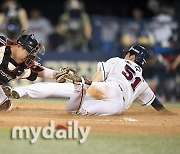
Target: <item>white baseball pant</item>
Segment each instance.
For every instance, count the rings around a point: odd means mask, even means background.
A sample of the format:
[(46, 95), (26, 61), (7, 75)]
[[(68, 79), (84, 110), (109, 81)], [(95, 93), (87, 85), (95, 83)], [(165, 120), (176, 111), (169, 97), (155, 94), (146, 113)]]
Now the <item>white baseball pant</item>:
[(68, 102), (66, 107), (66, 111), (74, 114), (91, 115), (102, 115), (100, 116), (109, 115), (114, 115), (122, 113), (125, 109), (125, 107), (123, 97), (124, 93), (120, 90), (119, 86), (111, 84), (112, 83), (102, 82), (93, 82), (91, 86), (95, 86), (98, 89), (104, 94), (104, 98), (102, 99), (100, 99), (94, 98), (88, 94), (86, 94), (87, 88), (88, 88), (87, 85), (74, 85), (74, 90), (73, 94)]

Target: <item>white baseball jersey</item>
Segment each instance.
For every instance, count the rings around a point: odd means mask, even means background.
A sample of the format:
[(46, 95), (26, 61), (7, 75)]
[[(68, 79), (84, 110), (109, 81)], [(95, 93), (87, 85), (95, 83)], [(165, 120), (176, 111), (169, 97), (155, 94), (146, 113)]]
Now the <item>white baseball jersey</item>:
[(150, 105), (153, 101), (155, 98), (155, 96), (153, 92), (145, 81), (142, 75), (142, 69), (140, 66), (133, 62), (129, 60), (122, 59), (117, 57), (109, 59), (105, 62), (99, 62), (97, 67), (98, 71), (102, 71), (103, 80), (106, 82), (109, 82), (114, 85), (118, 85), (121, 91), (124, 91), (124, 96), (125, 108), (127, 109), (132, 103), (136, 98), (138, 98), (142, 101), (142, 105)]

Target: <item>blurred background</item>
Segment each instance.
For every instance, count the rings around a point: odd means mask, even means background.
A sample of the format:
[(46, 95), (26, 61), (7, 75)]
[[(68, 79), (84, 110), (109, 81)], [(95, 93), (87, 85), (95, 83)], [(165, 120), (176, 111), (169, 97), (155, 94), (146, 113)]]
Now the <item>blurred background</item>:
[[(34, 33), (36, 38), (44, 44), (46, 48), (46, 54), (42, 58), (41, 63), (46, 66), (58, 70), (59, 67), (75, 66), (80, 75), (84, 75), (90, 79), (95, 72), (98, 61), (105, 61), (110, 58), (116, 56), (124, 58), (124, 50), (135, 44), (139, 44), (146, 47), (150, 53), (150, 59), (145, 68), (144, 69), (144, 77), (158, 97), (163, 101), (170, 101), (168, 102), (180, 101), (180, 42), (180, 0), (105, 0), (107, 1), (99, 0), (98, 1), (92, 0), (60, 0), (47, 1), (40, 0), (36, 1), (22, 0), (0, 0), (0, 35), (3, 35), (12, 39), (17, 39), (24, 29), (29, 33)], [(32, 84), (28, 81), (20, 81), (11, 83), (14, 86), (19, 86), (27, 84)], [(40, 82), (45, 80), (39, 79), (35, 82)]]

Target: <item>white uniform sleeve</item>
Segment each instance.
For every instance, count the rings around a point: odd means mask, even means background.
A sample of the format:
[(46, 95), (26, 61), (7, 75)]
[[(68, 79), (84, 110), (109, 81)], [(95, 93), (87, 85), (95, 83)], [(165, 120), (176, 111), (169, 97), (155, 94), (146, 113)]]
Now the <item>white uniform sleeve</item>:
[(143, 91), (144, 92), (139, 95), (139, 99), (142, 101), (142, 105), (145, 106), (145, 105), (149, 105), (154, 101), (155, 97), (154, 93), (153, 92), (148, 85), (147, 88)]
[(112, 66), (115, 62), (115, 58), (112, 58), (110, 59), (105, 62), (98, 62), (97, 68), (97, 72), (101, 71), (102, 73), (103, 82), (105, 80), (106, 80), (110, 71)]

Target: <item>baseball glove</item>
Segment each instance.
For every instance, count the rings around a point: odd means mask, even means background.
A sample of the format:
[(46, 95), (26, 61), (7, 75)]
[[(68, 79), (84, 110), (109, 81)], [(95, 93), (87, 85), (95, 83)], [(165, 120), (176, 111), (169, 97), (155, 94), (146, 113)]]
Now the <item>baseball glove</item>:
[(66, 67), (68, 68), (62, 68), (64, 69), (59, 68), (61, 69), (56, 73), (56, 82), (61, 83), (62, 83), (66, 82), (65, 76), (70, 73), (74, 75), (75, 73), (76, 75), (76, 71), (75, 68), (71, 67)]

